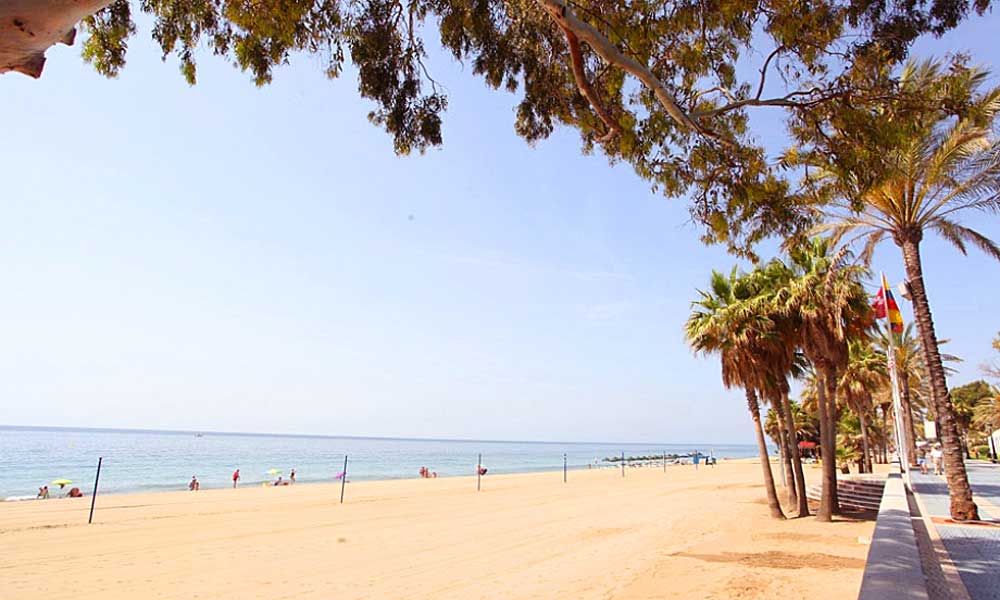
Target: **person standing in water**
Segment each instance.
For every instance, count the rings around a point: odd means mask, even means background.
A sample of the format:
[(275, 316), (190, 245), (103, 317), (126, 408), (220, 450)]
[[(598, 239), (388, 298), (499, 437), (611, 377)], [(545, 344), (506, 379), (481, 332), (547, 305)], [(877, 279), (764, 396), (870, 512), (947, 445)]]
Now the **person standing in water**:
[(295, 483), (296, 470), (293, 467), (290, 471), (290, 475), (289, 477), (291, 485)]
[(200, 486), (200, 485), (196, 477), (196, 476), (193, 475), (191, 480), (188, 486), (190, 491), (198, 491)]
[(238, 467), (232, 474), (233, 488), (237, 488), (237, 485), (240, 478), (240, 471)]

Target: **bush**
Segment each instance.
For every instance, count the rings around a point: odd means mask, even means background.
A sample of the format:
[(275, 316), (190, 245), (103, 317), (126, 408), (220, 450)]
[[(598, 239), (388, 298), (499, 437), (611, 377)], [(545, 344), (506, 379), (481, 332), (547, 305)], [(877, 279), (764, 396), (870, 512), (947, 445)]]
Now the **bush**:
[(978, 445), (971, 448), (972, 454), (977, 458), (982, 459), (986, 459), (990, 458), (989, 446), (985, 444), (981, 445)]

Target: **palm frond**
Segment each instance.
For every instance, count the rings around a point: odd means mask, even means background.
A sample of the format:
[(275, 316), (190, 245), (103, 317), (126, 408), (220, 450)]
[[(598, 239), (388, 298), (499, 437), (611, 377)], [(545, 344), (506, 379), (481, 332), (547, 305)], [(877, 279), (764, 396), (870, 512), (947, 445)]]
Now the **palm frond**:
[(966, 255), (966, 242), (971, 243), (982, 251), (1000, 262), (1000, 245), (979, 232), (944, 218), (937, 218), (929, 225), (943, 237), (957, 247), (962, 253)]

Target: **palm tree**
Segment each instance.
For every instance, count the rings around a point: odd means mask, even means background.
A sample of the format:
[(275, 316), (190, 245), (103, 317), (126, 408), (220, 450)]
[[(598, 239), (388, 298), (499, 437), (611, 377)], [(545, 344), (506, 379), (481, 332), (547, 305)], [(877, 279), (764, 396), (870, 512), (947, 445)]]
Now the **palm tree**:
[(860, 436), (862, 443), (862, 472), (872, 472), (871, 448), (868, 432), (868, 419), (874, 407), (873, 399), (876, 392), (889, 384), (885, 356), (877, 352), (869, 339), (854, 339), (849, 341), (849, 352), (848, 363), (840, 379), (838, 389), (840, 396), (858, 419)]
[(809, 516), (809, 510), (804, 473), (799, 446), (799, 439), (789, 396), (791, 388), (788, 378), (801, 376), (807, 366), (807, 362), (796, 346), (798, 336), (797, 321), (776, 310), (775, 297), (792, 275), (787, 267), (780, 259), (775, 259), (754, 269), (746, 278), (752, 288), (753, 299), (743, 302), (752, 314), (766, 314), (770, 327), (766, 342), (758, 350), (764, 369), (761, 375), (767, 397), (776, 408), (782, 444), (785, 450), (789, 503), (797, 505), (798, 517)]
[(744, 387), (748, 409), (754, 424), (769, 508), (772, 516), (781, 519), (785, 518), (776, 491), (760, 415), (759, 399), (757, 394), (759, 365), (755, 352), (760, 333), (767, 328), (766, 319), (755, 315), (748, 315), (736, 308), (747, 292), (734, 267), (729, 276), (713, 271), (709, 291), (699, 291), (700, 298), (692, 303), (692, 312), (686, 323), (685, 332), (689, 344), (697, 353), (720, 354), (723, 384), (727, 387)]
[(859, 281), (868, 272), (857, 264), (843, 264), (849, 253), (844, 247), (833, 254), (827, 240), (816, 238), (800, 244), (789, 251), (790, 262), (787, 279), (771, 300), (777, 311), (795, 325), (789, 328), (797, 334), (796, 344), (814, 366), (821, 380), (816, 389), (823, 464), (823, 485), (817, 519), (828, 522), (839, 509), (837, 498), (836, 467), (833, 459), (836, 455), (837, 410), (836, 401), (839, 376), (848, 363), (848, 340), (862, 336), (871, 320), (867, 297)]
[(885, 107), (885, 120), (896, 134), (890, 148), (876, 152), (880, 171), (875, 185), (850, 185), (863, 179), (856, 174), (837, 178), (846, 191), (820, 208), (825, 224), (816, 231), (829, 231), (835, 242), (848, 235), (864, 243), (863, 258), (870, 258), (877, 244), (889, 238), (901, 249), (925, 362), (929, 373), (931, 397), (940, 422), (945, 465), (951, 500), (951, 516), (957, 520), (978, 519), (978, 510), (972, 498), (947, 385), (922, 272), (920, 245), (926, 232), (936, 232), (965, 255), (969, 243), (1000, 261), (1000, 246), (982, 234), (962, 224), (955, 218), (961, 213), (974, 210), (1000, 213), (1000, 144), (990, 130), (1000, 111), (1000, 87), (979, 93), (989, 72), (972, 68), (960, 68), (945, 72), (939, 62), (910, 63), (904, 68), (900, 81), (900, 97), (924, 99), (923, 108), (915, 110), (911, 102)]
[[(982, 432), (988, 437), (991, 437), (992, 432), (1000, 427), (1000, 388), (993, 386), (988, 395), (980, 399), (976, 404), (974, 409), (972, 422), (974, 426)], [(994, 459), (997, 458), (997, 449), (993, 447)]]

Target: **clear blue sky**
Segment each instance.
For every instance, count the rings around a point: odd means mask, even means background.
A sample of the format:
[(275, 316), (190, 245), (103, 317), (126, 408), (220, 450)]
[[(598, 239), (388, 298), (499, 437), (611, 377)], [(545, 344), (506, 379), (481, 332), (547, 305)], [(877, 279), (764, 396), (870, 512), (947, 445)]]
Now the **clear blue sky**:
[[(298, 56), (266, 88), (256, 89), (244, 74), (205, 54), (197, 87), (187, 87), (172, 60), (163, 65), (143, 23), (120, 79), (104, 80), (79, 58), (79, 48), (52, 48), (42, 80), (11, 74), (0, 77), (0, 106), (5, 116), (0, 156), (5, 181), (0, 222), (0, 423), (505, 439), (752, 442), (752, 434), (741, 392), (722, 389), (716, 359), (694, 358), (683, 342), (682, 326), (697, 287), (705, 285), (711, 268), (728, 268), (734, 261), (720, 249), (701, 246), (682, 202), (656, 196), (626, 167), (609, 167), (601, 156), (581, 156), (575, 132), (563, 130), (532, 149), (512, 132), (514, 96), (491, 90), (450, 58), (433, 57), (433, 69), (451, 93), (443, 147), (424, 156), (394, 157), (388, 136), (365, 120), (370, 106), (357, 97), (353, 74), (327, 82), (318, 59)], [(934, 239), (925, 244), (925, 271), (940, 336), (953, 339), (947, 350), (966, 358), (954, 383), (976, 378), (999, 326), (1000, 266), (977, 253), (965, 258)], [(967, 48), (979, 62), (997, 65), (996, 16), (918, 46), (920, 54)], [(897, 282), (903, 271), (895, 246), (885, 246), (875, 265)], [(1000, 239), (997, 218), (977, 215), (970, 222)], [(780, 141), (780, 120), (765, 134)]]

